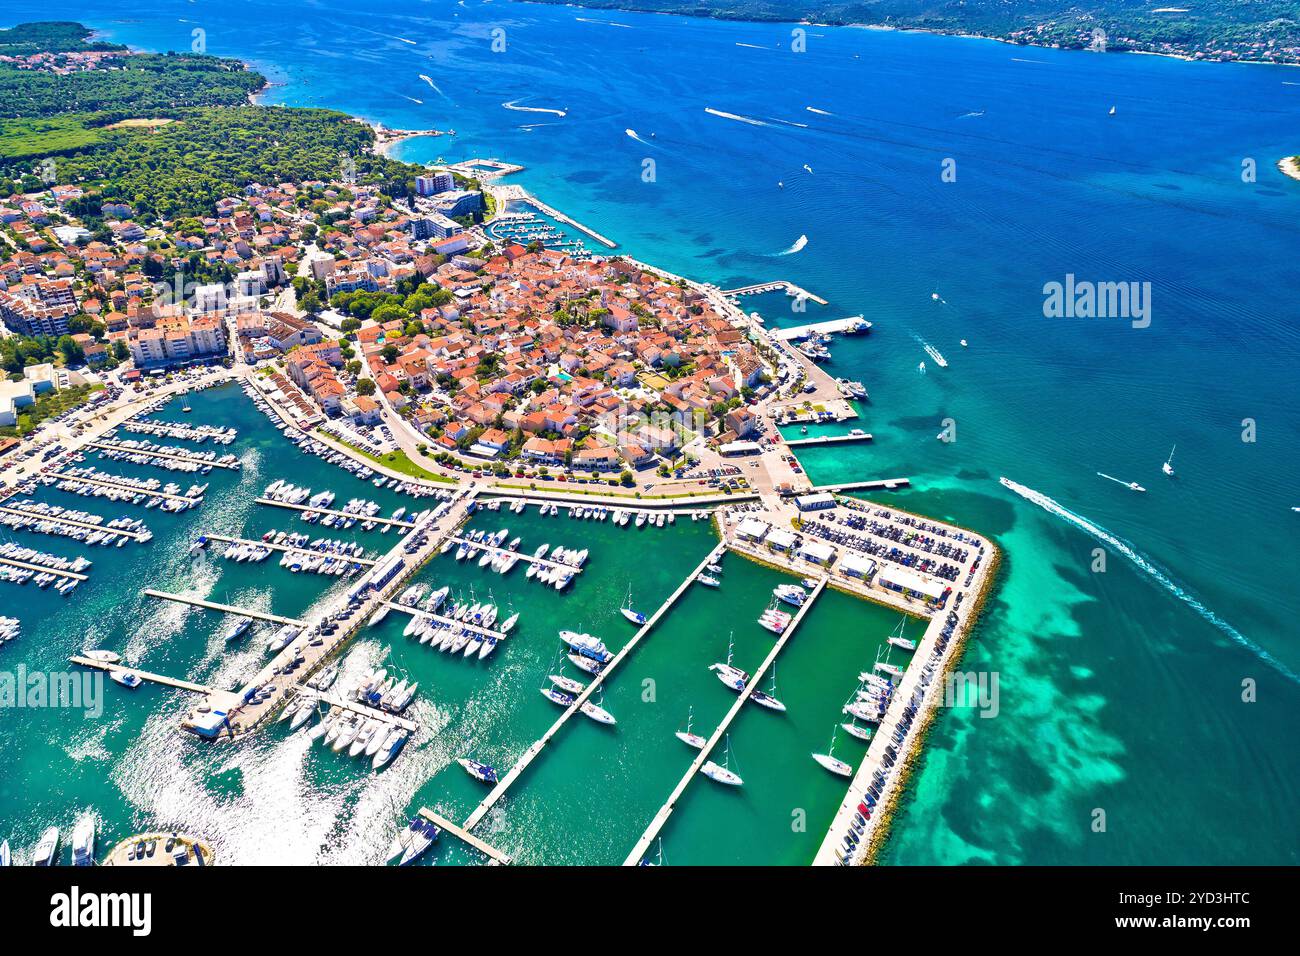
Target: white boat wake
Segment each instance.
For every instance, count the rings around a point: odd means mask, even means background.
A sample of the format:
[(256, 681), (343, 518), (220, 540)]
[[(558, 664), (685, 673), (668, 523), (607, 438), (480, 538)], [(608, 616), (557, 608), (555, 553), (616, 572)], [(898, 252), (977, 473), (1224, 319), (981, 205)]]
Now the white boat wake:
[(408, 96), (404, 94), (400, 94), (405, 98), (416, 104), (423, 105), (423, 100)]
[(593, 19), (580, 17), (576, 17), (575, 20), (583, 23), (596, 24), (628, 29), (633, 29), (632, 25), (624, 24), (616, 22), (597, 19)]
[(562, 117), (567, 116), (567, 111), (550, 108), (522, 106), (518, 105), (516, 100), (500, 104), (508, 110), (542, 113), (546, 113)]
[(636, 141), (648, 146), (655, 145), (650, 143), (639, 135), (636, 131), (628, 127), (625, 131), (626, 135)]
[(1300, 677), (1238, 631), (1169, 577), (1150, 560), (1113, 534), (1088, 519), (1074, 513), (1046, 495), (1002, 477), (1000, 483), (1013, 492), (1083, 530), (1127, 558), (1175, 597), (1182, 601), (1235, 642), (1249, 650), (1293, 682), (1300, 683)]
[(419, 78), (430, 86), (430, 87), (441, 95), (445, 95), (438, 86), (434, 83), (430, 77), (424, 74), (418, 74)]
[(770, 127), (772, 124), (762, 120), (722, 111), (710, 107), (706, 107), (705, 112), (718, 117), (761, 127)]
[(759, 45), (741, 42), (736, 42), (735, 46), (753, 49), (765, 50), (769, 48)]
[(832, 112), (810, 106), (805, 106), (806, 111), (819, 115), (826, 116), (835, 116)]
[(796, 254), (806, 247), (809, 238), (805, 235), (801, 235), (791, 246), (775, 255), (784, 256)]

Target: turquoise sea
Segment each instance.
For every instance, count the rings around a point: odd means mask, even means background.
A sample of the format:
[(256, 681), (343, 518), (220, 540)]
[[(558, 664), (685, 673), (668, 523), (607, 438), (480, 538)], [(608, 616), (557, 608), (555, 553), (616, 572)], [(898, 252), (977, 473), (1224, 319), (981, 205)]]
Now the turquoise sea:
[[(1295, 152), (1300, 86), (1288, 69), (1056, 51), (918, 34), (806, 27), (806, 52), (791, 51), (791, 25), (730, 23), (495, 2), (153, 3), (149, 13), (75, 1), (60, 13), (143, 49), (189, 49), (198, 29), (210, 53), (248, 58), (274, 80), (265, 102), (334, 107), (395, 127), (456, 129), (456, 135), (405, 142), (398, 155), (412, 161), (495, 156), (527, 166), (517, 181), (642, 259), (724, 287), (786, 277), (831, 301), (797, 315), (783, 295), (750, 301), (773, 324), (865, 313), (872, 335), (834, 343), (832, 370), (867, 384), (862, 423), (875, 442), (801, 455), (818, 482), (905, 475), (914, 483), (897, 504), (993, 534), (1006, 552), (1001, 581), (962, 668), (1000, 674), (999, 716), (942, 711), (885, 853), (886, 863), (1297, 863), (1300, 759), (1289, 738), (1300, 711), (1295, 485), (1300, 443), (1294, 388), (1299, 186), (1273, 169), (1277, 158)], [(403, 666), (438, 667), (426, 707), (446, 714), (447, 730), (369, 785), (290, 739), (225, 750), (175, 742), (178, 696), (146, 688), (91, 728), (32, 713), (0, 716), (0, 753), (16, 771), (0, 780), (0, 831), (34, 843), (40, 823), (92, 804), (117, 835), (162, 820), (212, 831), (227, 860), (371, 860), (390, 820), (421, 802), (465, 813), (478, 794), (451, 760), (469, 746), (507, 764), (553, 716), (533, 688), (555, 647), (536, 636), (578, 614), (615, 632), (613, 609), (629, 583), (661, 597), (709, 545), (702, 526), (678, 525), (651, 563), (619, 546), (621, 531), (581, 526), (594, 540), (607, 533), (609, 555), (563, 605), (540, 604), (512, 653), (470, 678), (442, 657)], [(621, 727), (611, 743), (595, 725), (570, 729), (489, 822), (503, 844), (530, 862), (616, 862), (685, 765), (680, 755), (652, 747), (694, 707), (703, 722), (729, 704), (701, 667), (724, 651), (734, 612), (695, 594), (609, 691)], [(890, 615), (837, 596), (816, 609), (779, 673), (783, 695), (810, 701), (787, 726), (764, 727), (765, 714), (745, 714), (731, 740), (748, 785), (741, 800), (694, 786), (663, 836), (667, 862), (805, 862), (816, 843), (790, 831), (792, 809), (824, 822), (837, 798), (803, 754), (825, 743), (848, 669), (894, 624)], [(47, 666), (89, 634), (135, 648), (143, 665), (163, 672), (235, 675), (240, 663), (218, 659), (217, 620), (156, 607), (104, 579), (66, 600), (25, 609), (23, 639), (0, 650), (0, 662)], [(1070, 276), (1097, 282), (1150, 282), (1151, 321), (1043, 317), (1043, 285)], [(187, 576), (182, 537), (94, 557), (126, 560), (132, 585)], [(205, 569), (212, 590), (269, 602), (273, 569)], [(218, 496), (179, 521), (205, 527), (273, 520), (234, 495)], [(731, 560), (729, 585), (761, 605), (769, 572)], [(312, 597), (285, 573), (273, 603), (288, 614)], [(1060, 503), (1051, 512), (1001, 487), (1003, 475)], [(232, 390), (213, 421), (257, 419)], [(641, 680), (658, 676), (660, 708), (639, 707)], [(318, 483), (345, 492), (348, 476), (322, 465)], [(1095, 474), (1101, 471), (1147, 487), (1138, 495)], [(957, 442), (934, 441), (946, 418), (955, 422)], [(942, 369), (922, 351), (927, 342), (948, 358)], [(1174, 480), (1159, 467), (1176, 443)], [(413, 654), (391, 624), (394, 654)], [(513, 586), (520, 608), (536, 588)], [(29, 600), (10, 585), (0, 601)]]

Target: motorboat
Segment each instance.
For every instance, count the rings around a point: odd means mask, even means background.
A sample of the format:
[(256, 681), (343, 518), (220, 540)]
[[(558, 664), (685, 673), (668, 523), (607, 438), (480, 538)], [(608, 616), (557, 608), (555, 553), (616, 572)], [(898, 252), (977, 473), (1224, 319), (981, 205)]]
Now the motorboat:
[(134, 689), (142, 685), (143, 681), (137, 674), (114, 668), (109, 670), (109, 676), (111, 680), (129, 689)]
[(391, 762), (404, 745), (409, 736), (407, 731), (400, 728), (394, 728), (388, 735), (381, 746), (374, 756), (372, 766), (374, 770), (378, 770)]
[(60, 834), (57, 827), (52, 826), (45, 830), (33, 853), (32, 866), (53, 866), (56, 859), (60, 842)]
[(96, 833), (95, 821), (93, 816), (86, 814), (80, 818), (75, 827), (71, 838), (73, 861), (73, 866), (94, 866)]

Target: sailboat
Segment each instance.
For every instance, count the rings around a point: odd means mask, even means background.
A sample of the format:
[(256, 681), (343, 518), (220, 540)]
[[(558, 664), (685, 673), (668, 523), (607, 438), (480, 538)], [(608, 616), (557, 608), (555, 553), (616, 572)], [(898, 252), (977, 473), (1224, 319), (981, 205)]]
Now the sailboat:
[(1166, 476), (1173, 477), (1176, 475), (1172, 464), (1172, 460), (1176, 446), (1176, 445), (1172, 447), (1166, 462), (1162, 466), (1162, 471)]
[(1109, 111), (1108, 115), (1112, 115), (1110, 116), (1116, 115), (1116, 106), (1112, 105), (1112, 106)]
[(785, 704), (776, 698), (775, 660), (772, 665), (772, 676), (769, 694), (755, 689), (750, 694), (750, 700), (758, 705), (780, 712), (785, 712), (787, 708)]
[(692, 732), (693, 718), (693, 707), (688, 709), (688, 722), (685, 731), (678, 731), (674, 734), (678, 739), (690, 746), (698, 750), (704, 749), (707, 740)]
[(708, 761), (704, 763), (699, 772), (710, 779), (718, 783), (730, 786), (743, 786), (743, 779), (729, 768), (730, 754), (729, 734), (726, 739), (723, 764), (719, 765), (713, 761)]
[(833, 756), (836, 730), (833, 729), (830, 746), (826, 754), (813, 753), (811, 757), (827, 770), (840, 776), (849, 777), (853, 775), (853, 767)]
[(645, 624), (647, 619), (645, 615), (633, 609), (632, 604), (632, 598), (631, 587), (630, 584), (624, 604), (620, 609), (623, 616), (629, 621), (637, 626), (641, 626)]
[(729, 639), (729, 645), (726, 663), (714, 663), (709, 667), (724, 684), (736, 691), (743, 691), (750, 675), (746, 672), (731, 665), (734, 648), (734, 632)]
[(646, 858), (642, 858), (638, 865), (641, 866), (663, 866), (664, 864), (662, 837), (658, 838), (658, 851), (655, 861), (653, 862)]
[(917, 646), (916, 642), (903, 637), (903, 629), (906, 622), (906, 617), (903, 617), (900, 621), (898, 626), (892, 634), (887, 639), (887, 643), (891, 645), (907, 651), (915, 651)]
[(474, 778), (484, 783), (492, 785), (498, 782), (497, 772), (490, 766), (468, 758), (458, 758), (458, 763)]
[[(593, 702), (589, 699), (580, 705), (581, 712), (596, 722), (612, 726), (617, 722), (612, 714), (601, 706)], [(603, 687), (601, 690), (601, 699), (603, 703)]]

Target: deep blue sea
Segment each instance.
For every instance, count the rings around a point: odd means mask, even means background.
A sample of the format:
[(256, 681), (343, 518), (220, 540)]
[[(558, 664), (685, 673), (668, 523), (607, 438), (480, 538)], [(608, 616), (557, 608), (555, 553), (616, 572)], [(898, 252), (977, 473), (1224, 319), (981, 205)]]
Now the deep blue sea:
[[(961, 708), (941, 713), (884, 857), (888, 863), (1297, 863), (1300, 757), (1292, 738), (1300, 715), (1299, 550), (1300, 415), (1296, 407), (1300, 187), (1273, 167), (1300, 147), (1300, 70), (1024, 48), (973, 39), (808, 26), (805, 52), (792, 51), (792, 25), (734, 23), (475, 0), (250, 3), (157, 1), (142, 7), (73, 0), (58, 11), (139, 48), (190, 50), (198, 29), (208, 52), (248, 59), (274, 81), (263, 102), (338, 108), (392, 127), (454, 129), (457, 135), (407, 141), (397, 156), (417, 163), (491, 156), (525, 165), (517, 181), (643, 259), (720, 286), (789, 278), (830, 301), (811, 317), (863, 314), (875, 324), (871, 336), (834, 343), (833, 372), (864, 381), (872, 396), (861, 412), (874, 444), (802, 456), (817, 481), (909, 475), (914, 485), (897, 503), (994, 534), (1006, 553), (1000, 585), (962, 667), (1000, 674), (1001, 712), (989, 720)], [(1150, 326), (1119, 318), (1045, 318), (1043, 285), (1072, 275), (1081, 281), (1150, 283)], [(779, 294), (751, 302), (773, 325), (805, 319)], [(1003, 475), (1060, 503), (1049, 511), (1002, 488)], [(1098, 471), (1146, 486), (1140, 495), (1097, 475)], [(1175, 444), (1176, 479), (1159, 469)], [(928, 342), (949, 360), (942, 369), (922, 349)], [(934, 440), (950, 418), (958, 440)]]

